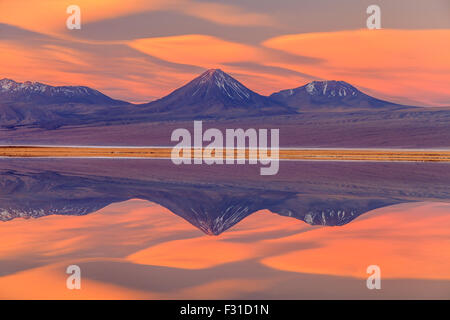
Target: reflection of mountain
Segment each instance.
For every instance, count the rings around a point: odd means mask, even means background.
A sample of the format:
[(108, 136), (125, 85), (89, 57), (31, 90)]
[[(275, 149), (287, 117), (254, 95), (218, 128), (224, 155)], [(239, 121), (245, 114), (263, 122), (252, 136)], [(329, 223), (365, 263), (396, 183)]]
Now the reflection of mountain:
[[(251, 214), (259, 210), (266, 209), (278, 214), (299, 219), (314, 225), (338, 226), (348, 223), (360, 215), (373, 209), (394, 204), (415, 201), (448, 201), (450, 197), (450, 174), (449, 165), (445, 166), (425, 164), (414, 167), (409, 177), (393, 176), (390, 167), (383, 167), (385, 174), (374, 172), (370, 165), (364, 170), (355, 164), (344, 164), (344, 166), (355, 165), (355, 174), (349, 176), (344, 168), (329, 168), (330, 164), (291, 163), (303, 177), (287, 181), (283, 176), (269, 180), (252, 182), (243, 176), (241, 181), (224, 181), (220, 176), (212, 183), (206, 179), (206, 175), (197, 179), (183, 179), (183, 182), (169, 178), (170, 174), (171, 164), (166, 165), (169, 175), (158, 167), (153, 166), (154, 162), (150, 161), (141, 174), (131, 174), (130, 178), (116, 175), (118, 169), (130, 166), (130, 162), (112, 162), (111, 168), (96, 173), (98, 167), (108, 168), (106, 163), (93, 161), (86, 167), (87, 162), (67, 161), (58, 167), (41, 169), (42, 162), (28, 161), (26, 170), (7, 166), (15, 160), (2, 162), (4, 168), (0, 172), (0, 220), (5, 221), (20, 217), (38, 217), (55, 214), (66, 215), (84, 215), (94, 212), (111, 203), (124, 201), (135, 198), (144, 199), (162, 205), (208, 234), (220, 234)], [(379, 174), (384, 181), (383, 185), (378, 185), (378, 181), (365, 181), (367, 175)]]
[(162, 205), (208, 234), (219, 234), (237, 223), (252, 213), (279, 203), (295, 194), (287, 192), (265, 192), (260, 190), (241, 188), (197, 185), (178, 183), (153, 182), (130, 179), (118, 179), (96, 176), (82, 177), (51, 172), (32, 172), (2, 171), (0, 178), (0, 182), (2, 189), (0, 193), (0, 220), (5, 221), (20, 217), (33, 218), (54, 214), (67, 215), (84, 215), (94, 212), (111, 203), (124, 201), (135, 198), (148, 200)]
[(86, 179), (72, 176), (66, 176), (53, 172), (40, 172), (28, 173), (27, 172), (9, 171), (1, 171), (0, 182), (0, 194), (1, 198), (0, 203), (0, 220), (5, 221), (20, 217), (29, 218), (31, 217), (36, 218), (53, 214), (68, 215), (82, 215), (94, 212), (108, 205), (113, 202), (124, 201), (128, 199), (125, 195), (118, 197), (112, 194), (108, 194), (108, 188), (104, 193), (95, 191), (103, 186), (92, 180), (88, 185)]
[(298, 196), (287, 200), (278, 205), (269, 208), (270, 210), (281, 215), (292, 217), (302, 220), (309, 224), (314, 225), (339, 226), (347, 224), (360, 215), (371, 210), (408, 201), (404, 201), (396, 199), (358, 198), (351, 198), (333, 199), (310, 196)]

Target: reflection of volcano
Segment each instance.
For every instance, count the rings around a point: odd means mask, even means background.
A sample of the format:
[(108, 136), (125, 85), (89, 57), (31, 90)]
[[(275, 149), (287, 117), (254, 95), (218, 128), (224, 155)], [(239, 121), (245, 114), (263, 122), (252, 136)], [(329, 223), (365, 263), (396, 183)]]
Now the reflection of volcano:
[[(361, 177), (368, 172), (361, 171), (349, 178), (343, 170), (341, 179), (338, 172), (331, 176), (315, 174), (297, 182), (277, 180), (254, 184), (250, 183), (243, 176), (241, 181), (222, 183), (219, 178), (212, 183), (201, 179), (180, 182), (158, 178), (158, 169), (152, 169), (151, 162), (142, 177), (136, 176), (123, 178), (113, 174), (119, 168), (111, 167), (111, 174), (93, 174), (97, 162), (91, 162), (88, 172), (80, 173), (79, 168), (73, 173), (70, 166), (77, 165), (76, 161), (59, 168), (38, 169), (40, 162), (29, 161), (27, 169), (9, 168), (0, 171), (0, 220), (5, 221), (20, 217), (38, 217), (55, 214), (64, 215), (85, 215), (96, 211), (114, 202), (120, 202), (135, 198), (147, 200), (162, 205), (208, 234), (218, 235), (251, 214), (259, 210), (266, 209), (278, 214), (299, 219), (313, 225), (339, 226), (348, 223), (360, 215), (373, 209), (399, 203), (415, 201), (447, 201), (450, 197), (448, 188), (444, 189), (442, 184), (434, 183), (433, 177), (439, 175), (442, 181), (449, 181), (442, 177), (442, 172), (446, 172), (442, 166), (427, 166), (426, 171), (413, 173), (405, 191), (405, 180), (392, 177), (384, 182), (388, 187), (376, 187), (376, 180), (373, 184), (361, 183)], [(308, 163), (291, 164), (307, 169)], [(119, 166), (129, 164), (122, 161)], [(324, 169), (328, 165), (323, 163)]]
[(67, 215), (85, 215), (96, 211), (112, 203), (137, 198), (152, 201), (165, 207), (208, 234), (219, 234), (237, 223), (249, 215), (257, 211), (278, 204), (296, 194), (287, 192), (269, 192), (253, 189), (171, 183), (142, 181), (93, 176), (89, 177), (83, 177), (68, 175), (52, 172), (32, 172), (2, 171), (0, 178), (0, 182), (2, 186), (0, 205), (0, 219), (5, 221), (20, 217), (33, 218), (54, 214)]
[(206, 233), (217, 235), (228, 229), (249, 215), (259, 210), (265, 209), (282, 201), (294, 195), (290, 193), (276, 192), (266, 192), (261, 190), (211, 186), (199, 186), (192, 185), (188, 186), (167, 186), (168, 190), (153, 192), (144, 198), (159, 204), (169, 209)]
[(367, 212), (378, 208), (409, 201), (393, 199), (359, 198), (353, 198), (331, 199), (307, 196), (308, 197), (295, 197), (287, 200), (278, 205), (268, 208), (273, 212), (286, 216), (293, 217), (302, 220), (311, 225), (338, 226), (347, 224), (360, 215)]

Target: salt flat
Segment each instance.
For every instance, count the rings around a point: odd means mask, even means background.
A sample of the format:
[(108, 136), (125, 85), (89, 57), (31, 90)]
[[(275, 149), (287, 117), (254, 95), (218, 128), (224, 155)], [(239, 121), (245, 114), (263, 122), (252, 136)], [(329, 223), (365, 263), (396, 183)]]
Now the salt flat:
[[(402, 161), (423, 162), (427, 161), (438, 162), (450, 162), (450, 150), (446, 149), (439, 150), (437, 149), (377, 149), (323, 148), (319, 149), (305, 148), (283, 148), (279, 150), (279, 160), (305, 160), (338, 161)], [(172, 154), (172, 147), (122, 147), (92, 146), (88, 147), (78, 146), (0, 146), (0, 157), (28, 158), (32, 157), (37, 158), (133, 158), (166, 159), (170, 159)], [(245, 159), (249, 158), (249, 150), (247, 149), (245, 153)], [(192, 158), (194, 158), (194, 149), (192, 148)], [(234, 150), (236, 158), (238, 150)], [(224, 149), (222, 154), (226, 154), (226, 149)], [(211, 154), (215, 157), (215, 152)]]

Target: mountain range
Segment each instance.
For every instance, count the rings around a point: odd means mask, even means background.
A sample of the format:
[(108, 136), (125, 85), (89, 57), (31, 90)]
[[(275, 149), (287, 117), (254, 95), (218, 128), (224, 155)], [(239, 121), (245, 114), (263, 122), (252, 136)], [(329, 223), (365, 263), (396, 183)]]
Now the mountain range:
[(82, 86), (51, 86), (36, 82), (19, 83), (9, 79), (0, 79), (0, 126), (4, 128), (37, 127), (52, 129), (67, 125), (83, 125), (158, 121), (204, 119), (231, 119), (251, 117), (262, 117), (280, 115), (292, 115), (307, 111), (340, 110), (392, 110), (408, 107), (370, 97), (346, 82), (340, 81), (314, 81), (301, 87), (281, 91), (268, 96), (261, 95), (249, 89), (232, 77), (219, 69), (210, 69), (188, 83), (162, 98), (151, 102), (138, 105), (123, 101), (113, 99), (96, 90)]
[(3, 103), (29, 103), (40, 105), (72, 103), (95, 104), (103, 104), (116, 105), (127, 104), (127, 102), (113, 99), (96, 90), (83, 86), (52, 86), (36, 82), (27, 81), (23, 83), (18, 83), (13, 80), (4, 78), (5, 79), (0, 80), (0, 100)]

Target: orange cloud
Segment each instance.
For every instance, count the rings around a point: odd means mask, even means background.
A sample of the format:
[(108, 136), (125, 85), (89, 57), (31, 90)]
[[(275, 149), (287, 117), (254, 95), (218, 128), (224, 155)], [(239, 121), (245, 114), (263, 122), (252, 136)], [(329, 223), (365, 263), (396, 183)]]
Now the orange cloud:
[(218, 24), (230, 25), (247, 26), (251, 25), (260, 26), (273, 26), (277, 24), (269, 15), (258, 13), (248, 12), (244, 12), (237, 7), (229, 4), (225, 4), (202, 2), (193, 2), (184, 1), (184, 6), (178, 5), (176, 10), (179, 10), (185, 14), (190, 15), (217, 23)]
[(200, 65), (206, 67), (212, 67), (226, 63), (247, 60), (247, 61), (262, 60), (263, 54), (256, 48), (251, 46), (223, 40), (212, 36), (200, 35), (185, 35), (179, 36), (153, 38), (148, 38), (135, 40), (129, 43), (130, 46), (147, 54), (166, 60), (177, 63)]
[[(52, 0), (0, 1), (0, 22), (44, 34), (51, 34), (53, 42), (67, 42), (47, 46), (47, 51), (40, 46), (31, 48), (13, 45), (5, 40), (0, 42), (0, 65), (4, 76), (21, 80), (32, 80), (44, 82), (55, 81), (49, 84), (71, 84), (92, 86), (116, 98), (142, 102), (161, 97), (196, 76), (198, 72), (177, 69), (176, 64), (169, 68), (165, 61), (205, 68), (221, 68), (235, 75), (250, 88), (264, 94), (302, 85), (311, 80), (310, 74), (317, 78), (345, 80), (378, 97), (405, 104), (410, 100), (429, 105), (450, 105), (450, 43), (450, 30), (362, 30), (284, 35), (267, 40), (260, 45), (240, 43), (224, 40), (214, 36), (198, 34), (167, 37), (138, 39), (129, 43), (116, 43), (76, 39), (71, 32), (66, 32), (67, 6), (72, 3)], [(271, 15), (249, 12), (236, 5), (187, 0), (132, 0), (124, 2), (119, 0), (97, 1), (80, 0), (76, 3), (81, 7), (82, 24), (148, 11), (172, 11), (224, 25), (251, 26), (274, 26), (278, 24)], [(114, 57), (115, 49), (106, 54), (93, 49), (100, 45), (127, 45), (143, 53), (159, 58), (160, 62), (133, 55), (130, 49), (129, 56)], [(323, 63), (310, 63), (294, 57), (315, 57)], [(272, 66), (290, 72), (271, 73)], [(70, 48), (91, 45), (92, 49), (78, 50)], [(260, 68), (252, 68), (247, 64), (257, 64)], [(117, 73), (126, 77), (116, 77)]]
[[(174, 86), (179, 85), (192, 78), (195, 74), (185, 74), (173, 68), (160, 65), (148, 59), (142, 55), (129, 56), (121, 54), (121, 48), (111, 47), (107, 45), (89, 48), (85, 47), (72, 47), (65, 42), (58, 42), (31, 47), (12, 42), (0, 42), (0, 68), (2, 72), (0, 78), (7, 77), (19, 81), (36, 81), (54, 85), (83, 85), (92, 87), (116, 99), (122, 99), (133, 102), (147, 102), (167, 93), (174, 89)], [(118, 52), (117, 57), (113, 52)]]
[[(269, 71), (256, 71), (251, 68), (245, 66), (246, 61), (252, 64), (258, 64), (263, 67), (283, 60), (280, 54), (266, 48), (229, 41), (224, 40), (217, 37), (197, 34), (188, 35), (138, 39), (128, 43), (129, 46), (141, 52), (157, 58), (175, 63), (200, 66), (206, 69), (213, 68), (221, 68), (227, 72), (231, 73), (240, 81), (250, 88), (262, 94), (270, 94), (277, 90), (288, 88), (288, 85), (298, 85), (306, 81), (302, 76), (290, 76), (273, 74)], [(190, 75), (182, 75), (182, 81), (179, 81), (173, 85), (172, 89), (175, 89), (199, 74), (192, 74)], [(240, 65), (242, 61), (244, 64)]]
[(147, 8), (159, 8), (164, 1), (154, 1), (132, 0), (128, 1), (112, 0), (102, 0), (96, 1), (82, 0), (78, 0), (74, 3), (65, 1), (51, 0), (18, 0), (14, 1), (4, 1), (0, 2), (0, 22), (5, 23), (41, 33), (52, 34), (56, 34), (66, 30), (66, 21), (69, 16), (66, 12), (68, 6), (74, 4), (80, 6), (82, 23), (87, 23), (103, 19), (116, 17), (127, 14), (140, 11), (144, 6)]
[(130, 0), (126, 1), (116, 0), (79, 0), (75, 3), (55, 0), (17, 0), (0, 2), (0, 22), (5, 23), (41, 33), (56, 35), (66, 31), (66, 21), (69, 16), (66, 12), (68, 6), (74, 4), (80, 6), (82, 23), (89, 23), (105, 19), (120, 17), (140, 12), (146, 11), (169, 10), (196, 17), (219, 24), (232, 25), (271, 25), (276, 24), (269, 15), (245, 12), (237, 6), (229, 4), (221, 4), (187, 0)]
[(287, 68), (313, 74), (325, 79), (332, 79), (345, 80), (356, 85), (372, 89), (388, 96), (401, 96), (431, 104), (439, 105), (439, 101), (450, 100), (450, 50), (450, 30), (386, 30), (364, 30), (286, 35), (273, 38), (263, 42), (264, 46), (293, 54), (320, 58), (326, 60), (324, 64), (298, 66), (287, 63), (274, 63)]

